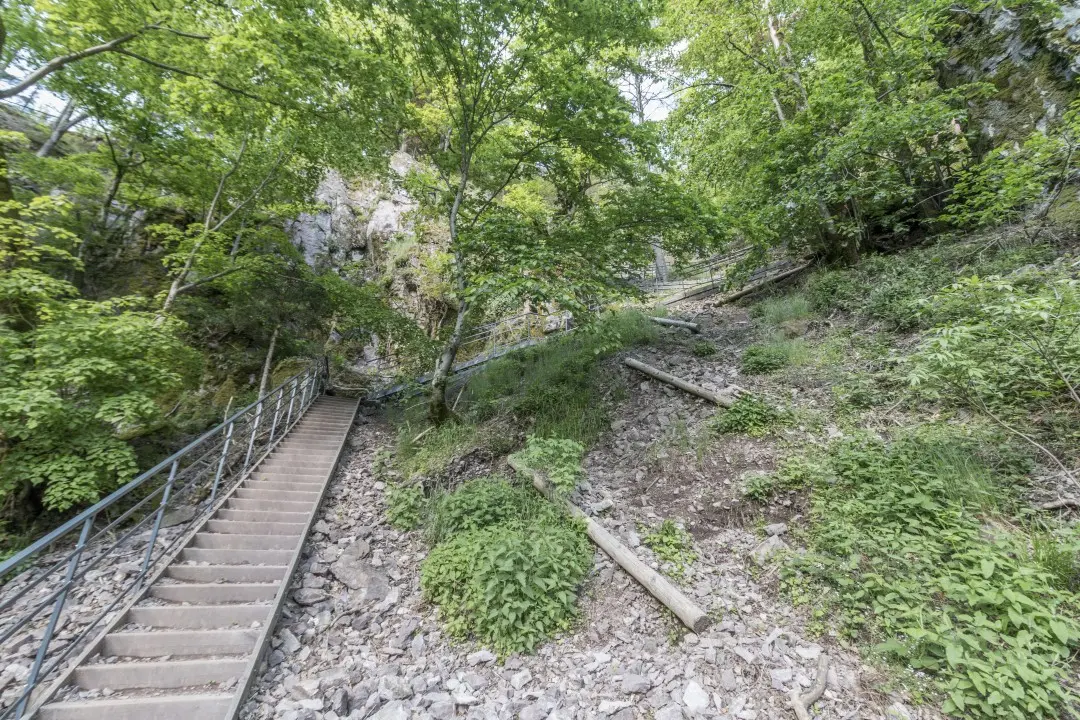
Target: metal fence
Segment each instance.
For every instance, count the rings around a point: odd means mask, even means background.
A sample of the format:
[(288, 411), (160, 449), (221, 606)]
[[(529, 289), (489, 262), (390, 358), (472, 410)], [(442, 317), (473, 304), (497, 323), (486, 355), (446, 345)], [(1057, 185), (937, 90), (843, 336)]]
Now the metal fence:
[(637, 279), (632, 283), (649, 295), (663, 296), (726, 279), (727, 268), (750, 254), (752, 248), (744, 247), (726, 253), (718, 254), (695, 263), (677, 268), (678, 278), (667, 280), (661, 280), (654, 276)]
[(143, 589), (195, 528), (212, 512), (218, 500), (239, 483), (303, 415), (327, 385), (326, 364), (319, 362), (282, 383), (205, 434), (15, 555), (0, 564), (0, 656), (16, 659), (18, 683), (0, 695), (0, 719), (23, 717), (37, 689), (54, 680), (71, 657), (76, 660), (102, 626)]

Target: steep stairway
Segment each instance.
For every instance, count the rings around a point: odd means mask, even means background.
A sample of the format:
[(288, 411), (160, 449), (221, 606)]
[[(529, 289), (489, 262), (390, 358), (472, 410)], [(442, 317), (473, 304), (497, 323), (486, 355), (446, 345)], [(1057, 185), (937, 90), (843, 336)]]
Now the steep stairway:
[(325, 396), (318, 399), (270, 455), (225, 500), (135, 605), (106, 633), (70, 676), (71, 685), (62, 689), (35, 716), (40, 720), (229, 720), (235, 716), (277, 616), (303, 544), (356, 413), (357, 400)]

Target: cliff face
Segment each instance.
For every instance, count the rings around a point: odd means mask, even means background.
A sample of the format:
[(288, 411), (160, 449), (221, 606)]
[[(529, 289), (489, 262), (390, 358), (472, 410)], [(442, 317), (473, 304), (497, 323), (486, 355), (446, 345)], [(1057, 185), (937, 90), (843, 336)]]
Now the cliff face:
[(377, 268), (377, 250), (397, 239), (414, 237), (414, 212), (418, 205), (401, 186), (400, 182), (416, 162), (405, 152), (398, 152), (391, 158), (390, 171), (385, 179), (346, 180), (338, 171), (330, 171), (317, 188), (314, 201), (326, 208), (314, 214), (303, 214), (291, 224), (289, 230), (295, 243), (303, 252), (308, 263), (314, 266), (325, 263), (333, 267), (340, 267), (350, 263), (360, 263), (372, 269)]
[(961, 82), (980, 81), (992, 84), (993, 90), (988, 96), (971, 102), (969, 106), (971, 122), (981, 137), (975, 150), (979, 155), (1004, 142), (1020, 142), (1033, 131), (1042, 131), (1060, 119), (1076, 96), (1076, 79), (1080, 72), (1080, 2), (1061, 3), (1058, 14), (1040, 13), (1029, 8), (1017, 9), (990, 7), (978, 14), (969, 14), (962, 19), (961, 31), (949, 41), (952, 51), (940, 68), (942, 83), (947, 86), (954, 86)]

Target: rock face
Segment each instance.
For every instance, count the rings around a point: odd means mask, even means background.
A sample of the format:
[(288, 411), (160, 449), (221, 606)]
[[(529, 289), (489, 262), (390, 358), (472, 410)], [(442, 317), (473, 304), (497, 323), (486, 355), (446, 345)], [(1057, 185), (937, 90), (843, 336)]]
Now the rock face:
[(400, 181), (416, 163), (405, 151), (392, 155), (389, 165), (391, 171), (385, 180), (348, 181), (337, 171), (330, 171), (317, 187), (314, 200), (324, 208), (313, 214), (304, 213), (288, 227), (295, 244), (303, 251), (306, 260), (311, 266), (323, 263), (335, 265), (372, 258), (377, 248), (396, 236), (412, 236), (414, 227), (411, 215), (418, 205), (399, 185)]

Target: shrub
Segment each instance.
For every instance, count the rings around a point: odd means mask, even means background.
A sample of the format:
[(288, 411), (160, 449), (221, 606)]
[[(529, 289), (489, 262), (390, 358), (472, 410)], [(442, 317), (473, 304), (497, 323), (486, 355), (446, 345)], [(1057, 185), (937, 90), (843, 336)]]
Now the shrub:
[(692, 547), (692, 539), (686, 531), (671, 519), (664, 519), (660, 525), (642, 537), (642, 542), (653, 551), (661, 562), (670, 564), (672, 575), (677, 578), (682, 578), (687, 568), (698, 558)]
[[(1055, 718), (1078, 698), (1066, 687), (1070, 658), (1080, 636), (1075, 598), (1055, 588), (1055, 579), (1033, 554), (1029, 537), (1017, 530), (986, 526), (977, 510), (986, 503), (979, 493), (959, 493), (950, 469), (956, 462), (941, 463), (942, 447), (952, 444), (946, 455), (967, 455), (968, 465), (985, 461), (963, 437), (955, 442), (941, 429), (906, 436), (890, 445), (870, 437), (845, 438), (829, 448), (826, 461), (829, 482), (816, 483), (811, 508), (810, 554), (794, 560), (786, 580), (793, 585), (809, 579), (832, 590), (841, 609), (837, 619), (848, 635), (883, 639), (876, 650), (902, 664), (928, 674), (945, 697), (944, 712), (968, 718)], [(938, 447), (927, 452), (928, 442)]]
[(789, 364), (788, 353), (783, 345), (776, 343), (751, 345), (744, 351), (740, 367), (743, 372), (749, 374), (763, 374), (770, 373), (785, 367)]
[(706, 341), (697, 341), (691, 349), (692, 354), (698, 357), (709, 357), (715, 355), (717, 352), (717, 348), (713, 343)]
[(556, 515), (553, 506), (531, 488), (513, 484), (504, 477), (494, 476), (474, 479), (465, 483), (452, 493), (441, 496), (432, 502), (431, 515), (428, 524), (428, 539), (433, 545), (461, 533), (510, 522)]
[(530, 436), (527, 441), (527, 446), (518, 456), (530, 468), (544, 472), (551, 485), (560, 493), (565, 495), (573, 492), (584, 477), (584, 472), (580, 466), (584, 453), (584, 446), (574, 440)]
[(759, 318), (767, 324), (775, 327), (787, 322), (806, 319), (812, 315), (813, 311), (810, 300), (807, 296), (797, 293), (771, 297), (763, 300), (753, 306), (750, 313)]
[(712, 428), (721, 433), (744, 433), (753, 437), (760, 437), (765, 435), (782, 422), (783, 417), (780, 412), (756, 396), (748, 395), (743, 395), (729, 408), (720, 411), (711, 422)]
[(567, 518), (557, 523), (514, 522), (463, 532), (435, 547), (424, 561), (421, 576), (421, 588), (425, 599), (437, 605), (450, 635), (461, 638), (473, 636), (502, 653), (532, 651), (540, 642), (556, 632), (567, 629), (576, 614), (576, 592), (590, 566), (593, 555), (582, 525)]
[(415, 529), (420, 523), (426, 504), (426, 500), (422, 488), (417, 485), (407, 485), (388, 483), (385, 492), (386, 512), (387, 520), (396, 528), (406, 531)]

